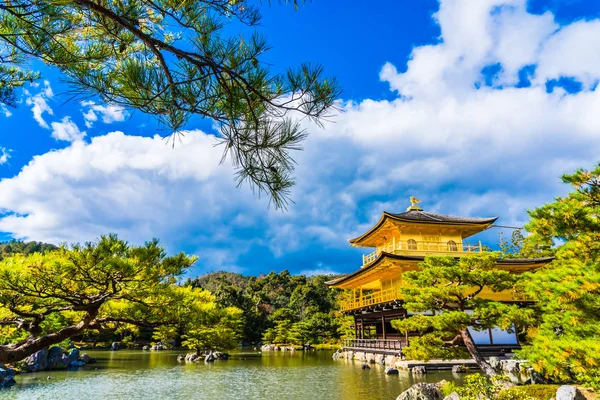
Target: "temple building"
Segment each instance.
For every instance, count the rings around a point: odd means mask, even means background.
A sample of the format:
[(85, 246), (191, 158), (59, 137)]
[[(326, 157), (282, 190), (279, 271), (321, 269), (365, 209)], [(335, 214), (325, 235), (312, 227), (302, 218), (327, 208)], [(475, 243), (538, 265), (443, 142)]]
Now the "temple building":
[[(366, 350), (384, 353), (397, 353), (410, 343), (410, 334), (402, 335), (393, 329), (390, 322), (395, 319), (406, 318), (412, 315), (403, 308), (401, 291), (404, 271), (417, 270), (426, 255), (441, 255), (459, 257), (486, 251), (480, 241), (469, 243), (465, 241), (475, 235), (492, 227), (498, 217), (478, 218), (449, 216), (424, 211), (417, 205), (419, 201), (411, 196), (411, 205), (405, 212), (396, 214), (385, 212), (374, 226), (359, 237), (350, 240), (351, 246), (376, 249), (362, 257), (362, 266), (353, 273), (326, 283), (331, 287), (345, 290), (345, 301), (340, 301), (340, 311), (354, 317), (355, 339), (346, 341), (345, 347), (350, 350)], [(483, 350), (489, 350), (490, 354), (499, 354), (519, 347), (517, 334), (497, 329), (485, 331), (469, 330), (475, 342)], [(533, 259), (498, 259), (497, 268), (516, 273), (537, 269), (550, 262), (552, 258)], [(517, 298), (510, 292), (495, 292), (485, 289), (478, 296), (500, 301), (526, 303), (527, 299)]]

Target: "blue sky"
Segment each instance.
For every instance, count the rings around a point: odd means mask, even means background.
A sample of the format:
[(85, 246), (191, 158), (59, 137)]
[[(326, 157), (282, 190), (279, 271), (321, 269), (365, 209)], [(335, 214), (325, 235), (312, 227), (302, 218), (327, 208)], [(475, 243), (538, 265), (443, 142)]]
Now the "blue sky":
[[(526, 211), (566, 192), (558, 177), (578, 167), (590, 167), (599, 160), (600, 96), (595, 89), (600, 78), (600, 2), (579, 0), (531, 1), (514, 0), (384, 1), (375, 7), (366, 2), (313, 1), (297, 10), (277, 5), (265, 8), (262, 31), (273, 48), (264, 59), (278, 71), (305, 61), (322, 63), (328, 74), (336, 76), (345, 90), (339, 100), (340, 112), (324, 129), (306, 124), (309, 135), (304, 151), (296, 154), (298, 183), (293, 192), (295, 203), (285, 213), (268, 208), (266, 199), (253, 196), (247, 187), (235, 188), (230, 165), (219, 165), (220, 149), (213, 148), (212, 122), (193, 118), (184, 145), (172, 150), (157, 135), (168, 135), (152, 117), (95, 101), (69, 101), (68, 88), (57, 71), (36, 64), (44, 78), (20, 93), (20, 107), (0, 111), (0, 237), (57, 242), (92, 240), (102, 233), (116, 232), (134, 244), (158, 236), (171, 252), (181, 250), (200, 256), (194, 274), (223, 269), (251, 274), (288, 269), (295, 273), (348, 272), (359, 267), (361, 250), (350, 248), (346, 240), (363, 232), (376, 222), (382, 211), (401, 212), (409, 205), (408, 196), (417, 195), (427, 211), (473, 216), (500, 216), (499, 224), (521, 226), (526, 220)], [(497, 241), (498, 228), (479, 236), (491, 246)]]

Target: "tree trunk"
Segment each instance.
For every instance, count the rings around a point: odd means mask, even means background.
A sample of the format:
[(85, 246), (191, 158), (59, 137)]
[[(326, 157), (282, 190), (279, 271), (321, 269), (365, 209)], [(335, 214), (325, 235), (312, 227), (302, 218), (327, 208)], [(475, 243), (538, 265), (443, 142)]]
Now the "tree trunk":
[(78, 324), (64, 328), (56, 332), (38, 337), (31, 337), (19, 343), (0, 346), (0, 364), (16, 362), (22, 360), (38, 351), (63, 341), (79, 334), (86, 330), (97, 314), (99, 310), (94, 310), (87, 313)]
[(466, 328), (459, 331), (463, 342), (466, 346), (467, 350), (480, 368), (487, 376), (491, 378), (497, 374), (496, 372), (480, 353), (475, 344), (468, 330)]

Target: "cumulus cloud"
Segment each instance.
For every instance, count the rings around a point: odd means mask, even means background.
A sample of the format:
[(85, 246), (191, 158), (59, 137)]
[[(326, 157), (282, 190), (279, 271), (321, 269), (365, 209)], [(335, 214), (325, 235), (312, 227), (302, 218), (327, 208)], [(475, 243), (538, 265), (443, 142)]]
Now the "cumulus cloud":
[[(90, 143), (75, 141), (65, 148), (37, 156), (13, 178), (0, 180), (0, 209), (6, 212), (0, 219), (0, 231), (12, 232), (15, 237), (49, 241), (53, 243), (91, 240), (108, 232), (117, 232), (132, 242), (140, 243), (153, 237), (159, 237), (170, 243), (184, 240), (192, 245), (217, 240), (227, 241), (229, 226), (225, 227), (222, 217), (242, 208), (245, 202), (233, 183), (231, 167), (219, 165), (220, 155), (214, 148), (215, 138), (198, 131), (186, 133), (183, 145), (173, 149), (159, 136), (151, 138), (125, 135), (121, 132), (112, 132), (106, 135), (93, 138)], [(198, 232), (198, 225), (208, 230)]]
[(84, 108), (85, 112), (83, 112), (86, 127), (91, 128), (98, 119), (100, 117), (104, 123), (109, 124), (115, 122), (119, 122), (124, 121), (128, 114), (126, 110), (123, 107), (115, 105), (107, 105), (105, 106), (97, 104), (93, 101), (84, 101), (80, 103)]
[(70, 116), (65, 116), (61, 122), (51, 122), (52, 132), (52, 137), (58, 140), (73, 142), (82, 140), (86, 135), (85, 131), (80, 131), (77, 125), (71, 120)]
[[(559, 175), (581, 166), (592, 166), (598, 159), (600, 144), (598, 139), (600, 92), (592, 89), (600, 77), (600, 69), (589, 53), (600, 54), (600, 43), (581, 41), (582, 34), (600, 36), (597, 19), (559, 27), (550, 13), (535, 15), (527, 13), (525, 0), (491, 0), (487, 1), (443, 1), (434, 18), (440, 25), (442, 34), (438, 43), (415, 47), (406, 66), (384, 65), (379, 75), (399, 97), (391, 101), (340, 102), (341, 112), (323, 131), (306, 124), (311, 134), (299, 159), (298, 184), (294, 192), (295, 204), (288, 215), (272, 214), (268, 230), (272, 248), (279, 253), (286, 244), (285, 237), (302, 238), (294, 247), (303, 249), (316, 241), (328, 251), (340, 252), (348, 244), (343, 240), (363, 233), (378, 220), (382, 211), (401, 212), (409, 205), (408, 198), (412, 194), (422, 199), (424, 208), (436, 212), (475, 216), (499, 215), (501, 224), (521, 226), (527, 219), (526, 210), (540, 205), (567, 190), (560, 182)], [(583, 83), (583, 91), (571, 94), (560, 88), (548, 93), (546, 83), (565, 76)], [(534, 71), (528, 84), (518, 86), (524, 67)], [(555, 43), (560, 43), (568, 57), (561, 61)], [(483, 236), (492, 244), (496, 241), (497, 230)], [(495, 74), (486, 76), (486, 67), (497, 66)], [(325, 252), (313, 258), (327, 257)]]
[[(37, 156), (16, 177), (0, 181), (0, 209), (6, 212), (0, 219), (0, 229), (19, 237), (55, 241), (87, 240), (114, 230), (133, 242), (159, 236), (175, 249), (185, 247), (199, 254), (202, 270), (235, 269), (249, 265), (295, 269), (299, 271), (351, 271), (359, 265), (361, 249), (350, 249), (345, 239), (360, 235), (376, 222), (382, 211), (401, 212), (407, 207), (410, 194), (419, 197), (425, 210), (468, 216), (499, 216), (502, 225), (522, 225), (526, 220), (526, 209), (538, 206), (567, 190), (559, 181), (560, 174), (597, 163), (600, 146), (597, 135), (600, 124), (600, 91), (594, 90), (600, 75), (600, 40), (599, 20), (580, 21), (559, 27), (551, 13), (536, 15), (528, 13), (525, 0), (442, 1), (434, 19), (441, 27), (441, 36), (435, 43), (414, 48), (406, 65), (384, 64), (379, 76), (398, 97), (393, 100), (340, 101), (340, 113), (323, 130), (303, 121), (310, 134), (303, 152), (294, 154), (298, 162), (294, 202), (286, 213), (266, 208), (266, 201), (234, 187), (230, 165), (219, 166), (220, 153), (212, 136), (196, 131), (186, 135), (185, 145), (170, 151), (162, 139), (130, 136), (117, 132), (93, 138), (89, 144), (78, 140), (64, 149)], [(566, 77), (581, 83), (582, 90), (572, 93), (558, 87), (548, 92), (546, 83)], [(105, 115), (88, 103), (86, 122), (93, 123)], [(496, 231), (485, 239), (494, 243)]]
[(26, 104), (30, 106), (32, 110), (34, 118), (42, 128), (49, 129), (50, 127), (43, 117), (43, 114), (46, 113), (53, 116), (53, 109), (48, 105), (47, 100), (53, 97), (53, 92), (49, 82), (44, 80), (44, 87), (36, 95), (32, 95), (26, 90), (24, 92), (27, 97), (26, 100)]

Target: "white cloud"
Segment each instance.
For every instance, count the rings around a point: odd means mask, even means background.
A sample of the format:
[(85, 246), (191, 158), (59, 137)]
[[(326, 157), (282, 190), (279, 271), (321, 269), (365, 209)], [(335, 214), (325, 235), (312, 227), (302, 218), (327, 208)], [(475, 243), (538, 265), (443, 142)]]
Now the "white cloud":
[[(377, 221), (382, 211), (401, 212), (407, 207), (410, 194), (421, 198), (425, 208), (433, 211), (476, 216), (499, 215), (501, 224), (521, 225), (527, 220), (525, 211), (549, 201), (569, 189), (560, 183), (560, 175), (580, 167), (590, 167), (597, 162), (600, 149), (597, 133), (600, 126), (600, 91), (585, 90), (568, 96), (560, 89), (546, 94), (545, 81), (567, 75), (586, 83), (600, 80), (600, 63), (589, 59), (596, 56), (582, 53), (600, 54), (600, 41), (582, 41), (582, 32), (591, 35), (599, 21), (581, 21), (559, 29), (550, 13), (535, 15), (527, 13), (525, 1), (443, 1), (435, 18), (441, 25), (442, 35), (438, 44), (415, 47), (406, 69), (387, 63), (379, 76), (401, 95), (394, 101), (341, 102), (342, 111), (324, 131), (307, 124), (310, 135), (298, 160), (298, 181), (290, 214), (272, 215), (269, 229), (270, 245), (276, 253), (282, 252), (287, 238), (293, 238), (293, 249), (301, 249), (316, 241), (325, 248), (339, 251), (347, 246), (345, 239), (361, 234)], [(516, 88), (519, 69), (532, 64), (538, 65), (531, 87)], [(499, 63), (502, 70), (494, 80), (495, 87), (482, 86), (482, 68)], [(552, 41), (559, 41), (570, 59), (558, 62), (559, 53)]]
[(0, 165), (5, 164), (8, 160), (10, 157), (10, 150), (3, 147), (0, 147)]
[[(12, 212), (0, 219), (0, 229), (18, 237), (56, 241), (84, 241), (114, 230), (133, 242), (159, 236), (176, 248), (186, 245), (198, 249), (203, 266), (209, 270), (244, 268), (237, 260), (257, 245), (272, 258), (322, 249), (302, 271), (350, 271), (360, 264), (359, 250), (350, 250), (345, 239), (364, 233), (383, 211), (400, 212), (406, 208), (410, 194), (421, 198), (424, 209), (436, 212), (477, 216), (499, 215), (501, 225), (522, 225), (526, 220), (525, 210), (542, 204), (569, 189), (560, 183), (559, 176), (578, 167), (589, 167), (599, 160), (600, 146), (597, 135), (600, 125), (600, 91), (589, 90), (600, 77), (600, 62), (595, 59), (600, 50), (598, 20), (582, 21), (558, 28), (551, 13), (539, 15), (528, 14), (524, 0), (443, 1), (435, 18), (442, 26), (438, 43), (415, 48), (406, 66), (384, 65), (379, 76), (400, 94), (394, 101), (339, 102), (342, 112), (323, 130), (303, 121), (310, 133), (303, 152), (294, 154), (298, 162), (294, 202), (286, 213), (269, 209), (245, 188), (235, 189), (230, 165), (218, 166), (221, 149), (214, 149), (214, 137), (195, 131), (186, 136), (186, 145), (172, 150), (161, 139), (130, 136), (115, 132), (35, 157), (16, 177), (0, 181), (0, 210)], [(584, 90), (572, 95), (560, 90), (546, 93), (545, 82), (567, 75), (584, 83)], [(529, 65), (537, 65), (529, 87), (515, 88), (520, 69)], [(482, 68), (498, 63), (501, 67), (492, 87), (485, 86)], [(105, 118), (95, 104), (86, 104), (86, 123)], [(343, 251), (356, 253), (356, 265), (335, 264)], [(246, 236), (236, 236), (235, 229), (251, 230)]]
[(40, 92), (33, 96), (26, 90), (24, 92), (27, 97), (26, 100), (26, 104), (32, 106), (33, 117), (38, 123), (42, 128), (49, 129), (50, 127), (43, 117), (44, 112), (50, 114), (48, 115), (53, 115), (53, 109), (48, 105), (47, 100), (53, 97), (53, 92), (50, 85), (49, 81), (44, 81), (44, 86)]
[(110, 104), (105, 106), (96, 104), (94, 101), (84, 101), (80, 104), (88, 110), (83, 113), (85, 121), (86, 127), (90, 128), (98, 119), (98, 114), (99, 114), (103, 122), (107, 124), (124, 121), (128, 114), (124, 108), (120, 106)]
[(73, 142), (82, 140), (86, 135), (85, 131), (80, 131), (77, 125), (73, 122), (69, 116), (65, 116), (61, 122), (51, 122), (52, 132), (52, 137), (58, 140)]
[[(245, 202), (234, 185), (231, 168), (226, 165), (219, 166), (220, 154), (214, 149), (215, 137), (193, 130), (184, 137), (185, 144), (172, 150), (161, 137), (149, 138), (125, 135), (119, 131), (91, 139), (90, 143), (78, 141), (63, 149), (36, 156), (16, 177), (0, 181), (0, 210), (11, 212), (0, 219), (0, 231), (12, 232), (15, 237), (57, 242), (87, 241), (109, 232), (116, 232), (131, 241), (139, 243), (152, 237), (159, 237), (170, 243), (178, 240), (208, 242), (221, 228), (221, 217), (241, 208)], [(199, 225), (209, 228), (208, 239), (190, 238), (188, 231)], [(253, 202), (251, 196), (245, 197)]]
[(4, 114), (4, 116), (8, 118), (8, 117), (12, 116), (12, 112), (3, 104), (0, 104), (0, 112)]

